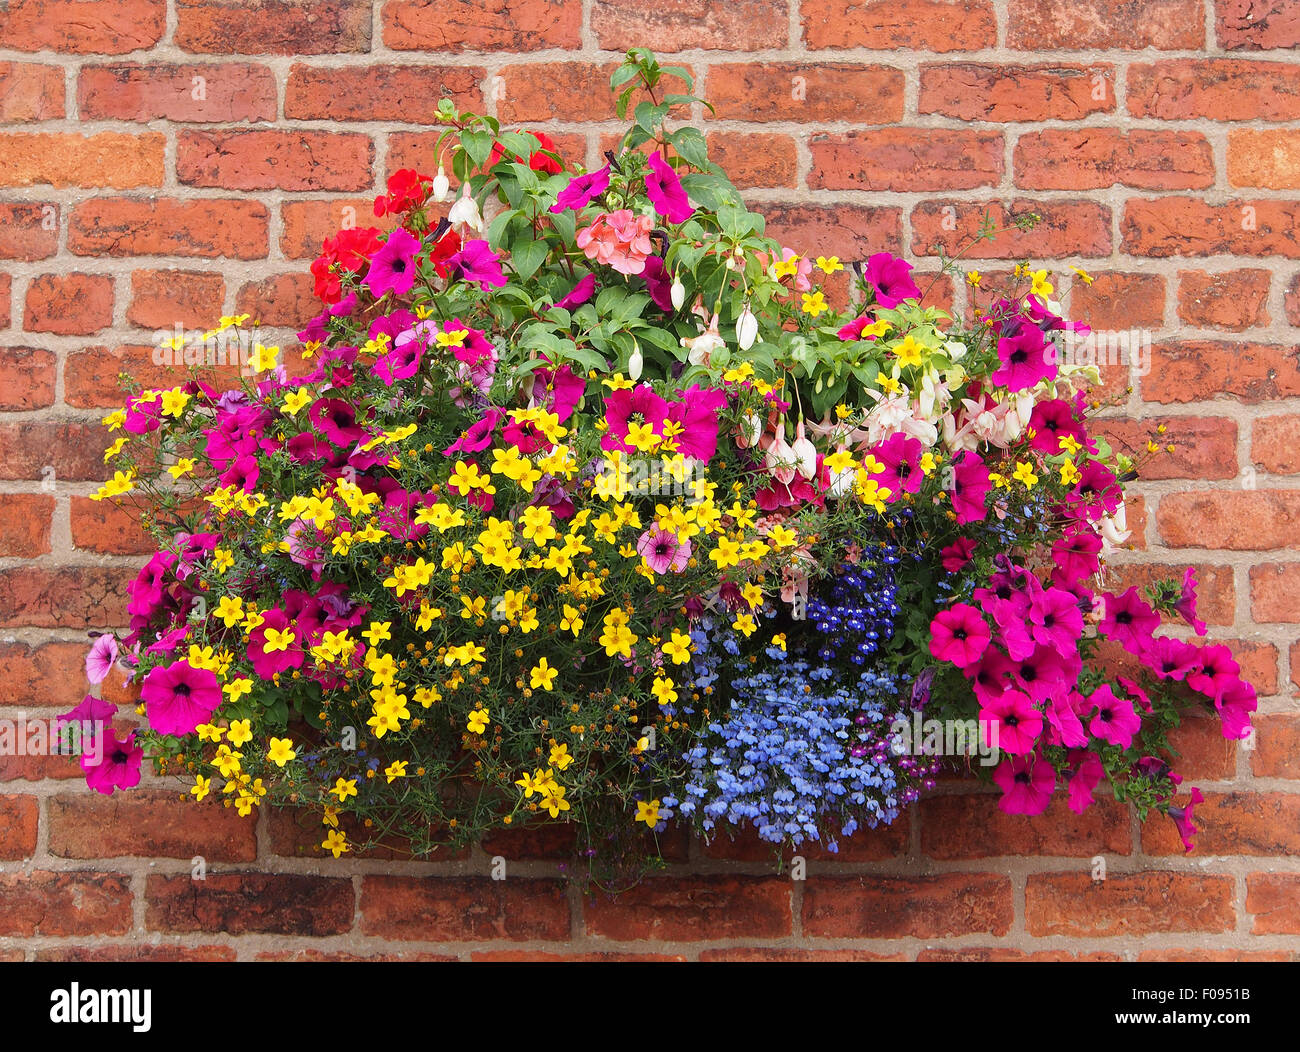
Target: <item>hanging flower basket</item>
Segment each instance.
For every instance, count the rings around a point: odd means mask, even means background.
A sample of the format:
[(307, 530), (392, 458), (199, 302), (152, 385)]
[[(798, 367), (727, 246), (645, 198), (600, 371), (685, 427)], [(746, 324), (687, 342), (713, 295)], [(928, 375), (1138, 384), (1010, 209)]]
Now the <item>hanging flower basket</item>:
[(441, 104), (437, 175), (397, 171), (374, 210), (386, 225), (340, 230), (311, 268), (323, 310), (301, 331), (301, 364), (258, 342), (247, 317), (226, 318), (209, 334), (250, 350), (239, 383), (222, 388), (199, 375), (169, 390), (131, 390), (122, 409), (106, 417), (115, 474), (94, 498), (134, 503), (159, 545), (130, 590), (128, 634), (98, 637), (86, 666), (94, 684), (120, 669), (141, 688), (140, 724), (126, 733), (107, 724), (115, 708), (91, 695), (63, 719), (104, 729), (80, 760), (92, 788), (108, 793), (137, 784), (146, 757), (200, 801), (216, 799), (245, 815), (270, 803), (316, 809), (323, 847), (337, 858), (379, 839), (404, 838), (417, 854), (511, 828), (572, 824), (588, 857), (634, 868), (652, 864), (668, 823), (708, 837), (746, 832), (781, 848), (837, 842), (895, 819), (948, 764), (993, 780), (1005, 812), (1040, 814), (1057, 792), (1082, 812), (1103, 782), (1121, 799), (1174, 816), (1190, 848), (1191, 804), (1180, 807), (1165, 737), (1189, 709), (1218, 712), (1226, 738), (1245, 736), (1256, 699), (1227, 649), (1157, 632), (1182, 621), (1200, 635), (1193, 578), (1115, 593), (1105, 586), (1106, 555), (1126, 538), (1123, 487), (1169, 439), (1155, 435), (1138, 460), (1116, 452), (1090, 429), (1097, 371), (1072, 355), (1088, 327), (1066, 320), (1047, 271), (1017, 265), (1012, 287), (992, 291), (971, 271), (975, 316), (968, 323), (929, 303), (910, 265), (883, 252), (848, 269), (835, 257), (806, 258), (773, 241), (708, 155), (701, 133), (670, 118), (694, 102), (689, 74), (636, 50), (612, 78), (620, 115), (635, 122), (601, 168), (582, 172), (541, 133), (502, 131), (495, 120)]

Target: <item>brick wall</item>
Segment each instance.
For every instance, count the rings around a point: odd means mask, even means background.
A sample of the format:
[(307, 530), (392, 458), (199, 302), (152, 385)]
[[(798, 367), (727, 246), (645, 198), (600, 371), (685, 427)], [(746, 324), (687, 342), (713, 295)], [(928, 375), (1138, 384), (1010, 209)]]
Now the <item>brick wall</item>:
[[(321, 861), (318, 829), (281, 814), (245, 820), (221, 809), (185, 805), (162, 783), (103, 799), (61, 759), (0, 755), (0, 957), (452, 956), (646, 954), (691, 957), (1295, 957), (1300, 933), (1300, 602), (1300, 360), (1300, 7), (1292, 0), (371, 0), (9, 0), (0, 11), (0, 716), (56, 714), (81, 697), (85, 631), (124, 623), (124, 586), (140, 561), (141, 537), (120, 514), (86, 499), (104, 473), (99, 416), (116, 402), (119, 370), (170, 386), (176, 376), (152, 362), (153, 332), (244, 310), (289, 327), (312, 311), (306, 263), (352, 208), (362, 222), (388, 171), (431, 163), (429, 119), (440, 96), (553, 132), (565, 155), (594, 163), (616, 129), (605, 81), (622, 48), (646, 45), (691, 67), (718, 114), (703, 121), (714, 152), (793, 247), (849, 259), (888, 249), (935, 269), (934, 242), (956, 243), (989, 208), (997, 218), (1031, 207), (1045, 218), (1037, 229), (984, 243), (971, 264), (993, 275), (1023, 255), (1096, 273), (1067, 303), (1101, 330), (1150, 333), (1150, 356), (1104, 372), (1111, 391), (1133, 390), (1106, 429), (1120, 443), (1137, 440), (1136, 419), (1164, 419), (1180, 447), (1133, 488), (1134, 549), (1114, 561), (1121, 582), (1198, 566), (1206, 619), (1235, 649), (1263, 697), (1255, 747), (1224, 742), (1207, 720), (1180, 733), (1184, 772), (1206, 791), (1199, 853), (1186, 859), (1167, 820), (1143, 830), (1113, 802), (1076, 817), (1059, 805), (1038, 819), (1006, 818), (967, 782), (949, 782), (891, 830), (855, 841), (835, 860), (810, 854), (805, 882), (780, 875), (754, 844), (674, 847), (674, 870), (615, 900), (586, 900), (563, 879), (564, 838), (526, 834), (425, 863), (388, 856)], [(965, 290), (940, 284), (938, 293), (965, 311)], [(507, 859), (507, 880), (488, 879), (491, 856)], [(193, 856), (206, 859), (207, 880), (191, 881)], [(1105, 858), (1107, 879), (1093, 882), (1094, 855)]]

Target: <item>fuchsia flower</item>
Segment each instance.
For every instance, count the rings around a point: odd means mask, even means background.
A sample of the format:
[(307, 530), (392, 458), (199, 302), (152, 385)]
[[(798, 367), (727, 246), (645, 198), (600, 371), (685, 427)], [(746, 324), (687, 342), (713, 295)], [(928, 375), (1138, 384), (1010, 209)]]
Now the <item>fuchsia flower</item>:
[(1102, 634), (1117, 641), (1129, 652), (1140, 656), (1151, 645), (1154, 632), (1160, 626), (1160, 617), (1139, 595), (1136, 586), (1119, 595), (1104, 593), (1104, 615), (1099, 627)]
[(1009, 757), (998, 766), (993, 775), (993, 779), (1004, 792), (999, 802), (999, 807), (1004, 813), (1033, 815), (1041, 814), (1048, 806), (1056, 785), (1056, 773), (1051, 764), (1036, 754), (1024, 757)]
[(650, 234), (654, 225), (652, 217), (635, 215), (630, 209), (622, 209), (612, 213), (602, 213), (588, 226), (578, 231), (575, 240), (577, 247), (582, 249), (587, 258), (608, 266), (625, 275), (638, 275), (642, 273), (647, 258), (653, 250)]
[(863, 272), (863, 278), (874, 289), (876, 304), (887, 309), (893, 309), (905, 300), (921, 298), (922, 292), (910, 276), (912, 265), (886, 252), (873, 254), (868, 260)]
[(610, 178), (610, 167), (608, 164), (602, 168), (587, 174), (573, 177), (563, 190), (558, 193), (556, 203), (549, 208), (550, 212), (557, 214), (568, 209), (579, 211), (608, 189)]
[(168, 666), (157, 666), (147, 674), (141, 688), (141, 696), (146, 708), (146, 715), (153, 730), (161, 734), (181, 736), (191, 733), (200, 724), (207, 722), (222, 700), (222, 689), (216, 676), (210, 669), (194, 669), (187, 660), (181, 659)]
[(991, 635), (989, 628), (977, 609), (967, 604), (960, 603), (937, 614), (931, 625), (930, 651), (936, 659), (949, 662), (960, 668), (964, 668), (977, 662), (988, 645)]
[(643, 532), (638, 541), (637, 551), (655, 573), (662, 574), (670, 571), (680, 573), (685, 569), (693, 548), (689, 541), (679, 541), (675, 532), (654, 527)]
[(988, 701), (980, 709), (978, 718), (987, 744), (1012, 755), (1023, 755), (1032, 753), (1043, 728), (1043, 714), (1025, 693), (1010, 689), (999, 696)]
[(1185, 807), (1173, 806), (1168, 807), (1168, 815), (1175, 823), (1186, 852), (1193, 850), (1194, 844), (1193, 839), (1199, 828), (1193, 824), (1193, 810), (1195, 806), (1204, 802), (1204, 798), (1198, 788), (1191, 787), (1189, 803)]
[(135, 730), (120, 740), (111, 728), (105, 728), (102, 739), (94, 756), (83, 751), (79, 762), (86, 775), (87, 786), (103, 794), (111, 795), (116, 788), (128, 789), (137, 785), (140, 780), (144, 753), (142, 748), (135, 744)]
[(1108, 684), (1103, 684), (1088, 696), (1089, 703), (1097, 709), (1088, 726), (1092, 736), (1127, 749), (1141, 728), (1141, 719), (1136, 712), (1131, 701), (1116, 696)]
[(657, 212), (671, 223), (683, 223), (694, 213), (676, 171), (663, 158), (657, 150), (650, 158), (648, 162), (651, 172), (644, 177), (647, 195)]
[(389, 292), (398, 296), (405, 295), (411, 288), (418, 273), (415, 260), (422, 247), (421, 242), (402, 227), (397, 227), (390, 234), (384, 245), (370, 257), (370, 265), (363, 282), (377, 300)]
[(1208, 630), (1206, 624), (1196, 616), (1197, 597), (1196, 592), (1196, 575), (1195, 568), (1189, 566), (1185, 570), (1180, 596), (1175, 605), (1175, 609), (1194, 630), (1198, 636), (1204, 636)]

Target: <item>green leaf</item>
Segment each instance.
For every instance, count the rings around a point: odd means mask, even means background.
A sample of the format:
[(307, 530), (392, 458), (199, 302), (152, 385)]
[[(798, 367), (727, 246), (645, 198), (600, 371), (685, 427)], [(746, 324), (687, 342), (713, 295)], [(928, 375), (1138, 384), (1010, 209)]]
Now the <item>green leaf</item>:
[(490, 133), (466, 131), (461, 134), (461, 143), (466, 152), (476, 166), (482, 166), (490, 155), (493, 146), (494, 138)]
[(682, 158), (695, 167), (704, 168), (708, 163), (707, 148), (705, 138), (699, 130), (692, 127), (684, 127), (672, 133), (669, 137), (669, 141)]
[(512, 209), (501, 212), (493, 218), (487, 229), (486, 239), (492, 248), (497, 249), (503, 245), (506, 228), (520, 214), (517, 210)]
[(517, 275), (522, 279), (527, 280), (536, 272), (545, 260), (549, 252), (549, 245), (543, 240), (528, 240), (512, 243), (510, 251), (510, 261)]

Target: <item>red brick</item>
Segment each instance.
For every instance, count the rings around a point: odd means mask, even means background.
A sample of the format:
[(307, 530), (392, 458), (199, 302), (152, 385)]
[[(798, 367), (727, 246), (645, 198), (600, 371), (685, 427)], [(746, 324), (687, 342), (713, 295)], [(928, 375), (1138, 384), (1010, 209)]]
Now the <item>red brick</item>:
[(733, 947), (727, 948), (702, 950), (699, 956), (699, 961), (720, 962), (796, 963), (815, 962), (876, 962), (885, 961), (900, 962), (908, 959), (902, 954), (886, 954), (864, 950), (841, 949), (832, 950), (764, 947)]
[(362, 882), (359, 929), (363, 934), (391, 939), (444, 942), (477, 941), (493, 939), (565, 941), (570, 935), (570, 910), (563, 882), (536, 879), (422, 878), (387, 876), (366, 876)]
[(709, 68), (706, 95), (717, 111), (709, 116), (720, 120), (767, 121), (796, 121), (806, 124), (825, 121), (850, 121), (856, 124), (881, 124), (899, 122), (903, 116), (904, 73), (891, 67), (843, 63), (823, 64), (782, 62), (718, 64)]
[(537, 826), (496, 830), (485, 835), (480, 844), (484, 853), (491, 856), (499, 855), (511, 861), (543, 860), (548, 861), (570, 861), (577, 856), (577, 829), (574, 824), (546, 824)]
[(376, 219), (373, 214), (373, 198), (348, 198), (334, 200), (286, 201), (281, 207), (281, 225), (280, 250), (288, 259), (313, 259), (319, 254), (324, 240), (335, 235), (344, 224), (360, 227), (374, 227), (383, 230), (390, 229), (394, 222), (390, 219)]
[(1010, 877), (986, 873), (948, 873), (927, 877), (898, 877), (874, 875), (859, 877), (814, 877), (805, 883), (802, 915), (804, 936), (839, 938), (937, 938), (978, 933), (1005, 935), (1010, 929), (1014, 912)]
[(1135, 63), (1129, 67), (1127, 83), (1128, 110), (1133, 116), (1157, 118), (1163, 120), (1205, 119), (1223, 121), (1258, 120), (1292, 120), (1300, 118), (1300, 69), (1289, 63), (1220, 58), (1163, 60), (1148, 64)]
[(0, 913), (0, 935), (18, 937), (89, 935), (123, 935), (130, 929), (132, 918), (132, 899), (128, 877), (115, 873), (82, 871), (63, 873), (37, 871), (29, 873), (0, 873), (0, 893), (6, 906)]
[(1139, 380), (1143, 400), (1167, 404), (1192, 402), (1227, 394), (1249, 403), (1296, 396), (1300, 391), (1300, 348), (1247, 342), (1229, 342), (1200, 340), (1153, 344), (1151, 351), (1150, 373)]
[(1204, 17), (1200, 0), (1146, 0), (1139, 5), (1127, 0), (1078, 0), (1066, 6), (1051, 0), (1008, 0), (1007, 44), (1009, 48), (1034, 51), (1048, 49), (1080, 50), (1101, 49), (1139, 49), (1152, 47), (1163, 50), (1199, 49), (1205, 42)]
[(179, 49), (196, 53), (237, 54), (286, 54), (293, 55), (368, 52), (371, 47), (371, 3), (367, 0), (175, 0), (177, 23), (174, 40)]
[(1093, 881), (1089, 873), (1062, 872), (1029, 874), (1025, 894), (1025, 924), (1030, 934), (1037, 937), (1060, 935), (1083, 937), (1135, 936), (1163, 932), (1230, 932), (1235, 922), (1232, 900), (1234, 882), (1232, 877), (1166, 872), (1112, 873), (1103, 881)]
[(86, 859), (131, 856), (178, 858), (204, 857), (209, 863), (252, 861), (257, 857), (256, 819), (239, 817), (233, 810), (212, 802), (200, 804), (185, 798), (180, 793), (137, 789), (129, 793), (56, 795), (47, 800), (47, 816), (50, 854), (63, 858)]
[(1155, 199), (1128, 198), (1121, 224), (1122, 250), (1129, 254), (1163, 258), (1178, 255), (1204, 255), (1283, 256), (1300, 259), (1300, 243), (1293, 234), (1300, 221), (1300, 202), (1265, 199), (1213, 205), (1200, 198), (1163, 197)]
[(1165, 304), (1165, 279), (1162, 274), (1108, 272), (1089, 272), (1093, 280), (1091, 286), (1076, 277), (1071, 284), (1069, 307), (1072, 316), (1084, 320), (1095, 329), (1116, 332), (1139, 328), (1158, 328), (1163, 325)]
[(35, 853), (37, 841), (38, 807), (36, 798), (30, 796), (4, 795), (0, 797), (0, 859), (13, 860), (28, 858)]
[(108, 443), (102, 437), (107, 433), (97, 424), (27, 420), (13, 423), (0, 423), (0, 479), (68, 481), (101, 481), (110, 475), (102, 461), (103, 450)]
[(167, 270), (134, 270), (131, 275), (132, 297), (127, 312), (127, 321), (144, 328), (171, 329), (178, 324), (185, 328), (206, 328), (214, 324), (221, 314), (225, 296), (225, 283), (221, 273)]
[(1252, 914), (1252, 932), (1257, 935), (1300, 935), (1300, 875), (1289, 873), (1270, 873), (1258, 872), (1247, 875), (1246, 911)]
[(1115, 111), (1115, 67), (1109, 64), (1081, 65), (1021, 65), (962, 63), (944, 63), (921, 66), (918, 110), (921, 114), (936, 113), (966, 121), (1023, 122), (1082, 119), (1094, 113)]
[(1141, 420), (1096, 417), (1091, 433), (1105, 437), (1114, 449), (1132, 456), (1145, 455), (1146, 443), (1160, 425), (1167, 426), (1167, 431), (1158, 437), (1162, 445), (1173, 444), (1175, 451), (1155, 453), (1139, 470), (1144, 481), (1179, 478), (1227, 479), (1237, 478), (1237, 424), (1225, 417), (1147, 417)]
[(51, 552), (50, 533), (54, 502), (54, 497), (29, 494), (8, 494), (5, 499), (3, 510), (0, 514), (0, 557), (33, 558)]
[[(911, 251), (916, 255), (934, 255), (933, 246), (941, 243), (949, 253), (966, 247), (976, 236), (983, 218), (987, 214), (998, 233), (993, 240), (981, 242), (970, 247), (966, 254), (969, 259), (1005, 259), (1082, 257), (1110, 257), (1112, 250), (1110, 233), (1111, 215), (1109, 207), (1093, 201), (1051, 200), (1022, 200), (1011, 203), (1010, 209), (998, 202), (987, 203), (928, 201), (918, 204), (912, 211), (913, 238)], [(1012, 225), (1011, 219), (1031, 212), (1043, 218), (1033, 229), (1023, 232)]]
[[(486, 74), (484, 68), (452, 66), (403, 66), (381, 65), (324, 67), (295, 64), (290, 71), (285, 90), (284, 113), (288, 118), (342, 121), (399, 121), (405, 123), (436, 123), (439, 100), (445, 97), (453, 98), (459, 109), (479, 110), (482, 106), (481, 82)], [(354, 186), (330, 186), (325, 189), (354, 189)]]
[(498, 114), (504, 123), (559, 121), (589, 121), (613, 119), (615, 115), (615, 96), (609, 91), (609, 78), (617, 65), (599, 65), (582, 62), (549, 62), (503, 67), (497, 75), (501, 79), (495, 82), (502, 97), (498, 98)]
[(649, 878), (615, 897), (599, 892), (583, 900), (587, 935), (622, 940), (698, 941), (703, 939), (778, 938), (792, 934), (792, 882), (783, 878), (721, 875), (704, 877)]
[[(1292, 714), (1256, 716), (1253, 721), (1255, 728), (1255, 746), (1250, 759), (1253, 774), (1257, 777), (1269, 777), (1291, 779), (1300, 779), (1300, 717)], [(1260, 693), (1273, 693), (1262, 689)]]
[(564, 954), (535, 950), (490, 950), (470, 952), (470, 960), (477, 962), (566, 962), (597, 963), (632, 962), (686, 962), (686, 956), (654, 953), (638, 953), (610, 951), (580, 952)]
[(0, 570), (0, 627), (75, 628), (107, 628), (127, 623), (125, 587), (137, 576), (134, 570), (112, 567), (65, 567), (49, 570), (28, 566)]
[(752, 50), (786, 47), (789, 41), (787, 0), (660, 0), (652, 5), (633, 0), (601, 0), (592, 8), (591, 29), (602, 49), (623, 51), (652, 42), (655, 50), (664, 53), (695, 49), (724, 50)]
[(987, 0), (803, 0), (800, 9), (804, 38), (809, 49), (846, 48), (948, 52), (996, 47), (997, 27), (993, 4)]
[[(76, 783), (84, 792), (85, 774), (75, 757), (54, 751), (40, 756), (14, 751), (0, 755), (0, 782), (6, 782), (55, 780)], [(18, 716), (25, 716), (29, 721), (39, 719), (51, 720), (72, 708), (78, 697), (88, 686), (83, 679), (78, 692), (71, 692), (63, 697), (59, 708), (42, 712), (24, 708)], [(125, 723), (119, 721), (114, 723), (121, 734), (130, 730)], [(10, 784), (10, 790), (19, 788)]]
[(1193, 325), (1239, 331), (1256, 326), (1266, 326), (1271, 322), (1266, 307), (1271, 277), (1271, 271), (1260, 269), (1244, 269), (1213, 274), (1205, 271), (1179, 271), (1178, 312), (1180, 320)]
[(1058, 793), (1045, 813), (1031, 818), (1005, 814), (998, 806), (998, 794), (937, 796), (921, 801), (921, 852), (935, 859), (973, 859), (1015, 855), (1089, 857), (1101, 853), (1127, 855), (1131, 850), (1127, 808), (1113, 801), (1099, 798), (1081, 816), (1068, 809), (1064, 797)]
[(1127, 526), (1132, 534), (1128, 543), (1137, 550), (1146, 550), (1147, 509), (1145, 499), (1142, 495), (1134, 494), (1126, 494), (1124, 500)]
[(751, 202), (748, 207), (766, 216), (766, 234), (800, 253), (814, 257), (818, 255), (838, 255), (842, 261), (862, 260), (879, 251), (901, 251), (901, 214), (898, 208), (842, 205), (833, 206)]
[(1181, 584), (1189, 564), (1194, 567), (1197, 582), (1198, 616), (1210, 625), (1231, 625), (1235, 620), (1235, 590), (1232, 566), (1179, 563), (1158, 563), (1145, 561), (1112, 565), (1107, 570), (1106, 590), (1119, 593), (1132, 586), (1143, 590), (1158, 580), (1169, 579)]
[(0, 185), (11, 186), (49, 185), (56, 188), (73, 187), (109, 187), (119, 189), (161, 186), (164, 175), (165, 135), (153, 132), (137, 134), (109, 131), (91, 134), (22, 132), (0, 136)]
[(1280, 415), (1258, 418), (1253, 421), (1252, 442), (1252, 460), (1256, 466), (1271, 473), (1284, 474), (1300, 474), (1300, 415)]
[[(171, 366), (154, 347), (146, 345), (118, 345), (113, 347), (99, 346), (68, 354), (65, 365), (65, 401), (71, 406), (82, 408), (120, 408), (125, 398), (122, 375), (128, 375), (146, 386), (159, 387), (173, 387), (182, 377), (182, 370)], [(102, 452), (109, 444), (107, 432), (97, 429), (90, 432), (91, 452), (98, 448)], [(154, 364), (155, 353), (163, 364)]]
[(293, 191), (329, 190), (356, 191), (372, 186), (373, 143), (367, 135), (356, 133), (278, 129), (264, 130), (181, 131), (177, 140), (177, 179), (190, 186), (246, 190), (279, 189)]
[(185, 200), (169, 198), (93, 198), (75, 206), (69, 221), (68, 248), (74, 254), (96, 256), (175, 255), (210, 258), (259, 259), (267, 255), (269, 239), (269, 216), (266, 206), (257, 201), (196, 198)]
[(250, 323), (258, 321), (265, 325), (298, 328), (320, 311), (321, 303), (315, 298), (311, 274), (295, 272), (276, 275), (259, 281), (249, 282), (240, 287), (236, 299), (236, 313), (251, 315)]
[(522, 52), (552, 48), (579, 49), (581, 44), (582, 3), (577, 0), (453, 0), (389, 0), (382, 8), (381, 17), (383, 44), (390, 49), (441, 52)]
[(77, 90), (79, 116), (84, 120), (122, 120), (142, 122), (161, 119), (177, 122), (250, 122), (275, 120), (277, 93), (275, 75), (267, 66), (245, 63), (185, 65), (129, 62), (95, 66), (83, 66), (78, 73)]
[(224, 932), (234, 935), (250, 933), (307, 936), (339, 935), (351, 930), (355, 899), (351, 881), (346, 878), (326, 878), (302, 875), (251, 873), (209, 873), (205, 880), (193, 880), (190, 875), (150, 874), (146, 886), (146, 927), (155, 932)]
[(65, 116), (64, 72), (59, 67), (34, 63), (2, 62), (0, 66), (0, 123), (17, 123), (61, 119)]
[(7, 47), (22, 51), (51, 50), (83, 54), (120, 54), (151, 47), (159, 42), (165, 29), (166, 0), (10, 0), (0, 10), (0, 37)]
[(0, 704), (11, 704), (23, 707), (71, 704), (85, 690), (84, 659), (90, 645), (88, 640), (84, 643), (55, 642), (34, 646), (24, 643), (8, 642), (0, 643), (0, 681), (6, 684), (6, 692)]
[(1287, 962), (1294, 961), (1294, 955), (1287, 951), (1260, 951), (1229, 949), (1177, 948), (1173, 949), (1142, 950), (1138, 955), (1139, 962), (1215, 963), (1262, 962)]
[(1236, 775), (1237, 741), (1224, 738), (1221, 720), (1213, 712), (1209, 703), (1198, 703), (1184, 714), (1183, 722), (1168, 734), (1172, 752), (1164, 755), (1184, 779), (1227, 780)]
[[(1195, 839), (1195, 855), (1201, 857), (1213, 855), (1291, 856), (1300, 848), (1300, 794), (1257, 792), (1211, 793), (1204, 793), (1204, 801), (1195, 808), (1192, 819), (1198, 830)], [(1152, 855), (1184, 855), (1184, 848), (1174, 822), (1166, 818), (1158, 822), (1148, 822), (1143, 829), (1143, 850)]]
[(998, 185), (1003, 174), (1003, 140), (1000, 132), (976, 132), (953, 129), (924, 129), (891, 128), (858, 132), (812, 135), (809, 144), (812, 165), (807, 182), (812, 189), (847, 189), (867, 191), (934, 191)]
[(1029, 189), (1103, 189), (1117, 184), (1139, 188), (1167, 190), (1210, 187), (1215, 182), (1214, 158), (1208, 141), (1202, 134), (1140, 129), (1129, 131), (1090, 127), (1086, 129), (1052, 129), (1020, 135), (1013, 156), (1016, 185)]
[(1300, 547), (1300, 490), (1216, 490), (1202, 492), (1169, 494), (1162, 498), (1157, 513), (1158, 526), (1166, 544), (1172, 547), (1200, 547), (1252, 551)]
[[(910, 822), (905, 812), (895, 822), (872, 829), (864, 826), (849, 837), (837, 837), (838, 849), (835, 853), (815, 842), (805, 842), (797, 848), (776, 845), (761, 840), (750, 825), (731, 835), (731, 831), (717, 834), (714, 839), (703, 846), (704, 857), (747, 862), (761, 862), (776, 865), (779, 858), (781, 866), (788, 866), (795, 855), (808, 861), (845, 863), (883, 860), (901, 857), (907, 853), (910, 839)], [(831, 828), (829, 820), (825, 828)]]
[(108, 501), (91, 501), (88, 497), (72, 496), (70, 509), (72, 545), (77, 550), (116, 555), (151, 554), (156, 550), (156, 543), (140, 525), (139, 512), (134, 507), (114, 504)]
[(1270, 189), (1300, 189), (1300, 133), (1290, 130), (1232, 129), (1228, 136), (1227, 173), (1230, 185), (1240, 187), (1258, 187)]
[(1076, 954), (1066, 950), (1025, 951), (1009, 947), (970, 947), (968, 948), (934, 949), (921, 950), (917, 955), (916, 961), (959, 962), (1026, 962), (1049, 961), (1055, 962), (1070, 961), (1105, 961), (1116, 962), (1124, 959), (1118, 954), (1099, 952)]
[(0, 347), (0, 410), (28, 410), (44, 408), (52, 405), (54, 399), (56, 362), (54, 355), (48, 350), (30, 347)]
[[(273, 808), (268, 811), (267, 824), (272, 851), (276, 854), (291, 857), (330, 858), (331, 854), (322, 847), (325, 833), (319, 810), (284, 808)], [(380, 836), (377, 843), (362, 848), (376, 834), (365, 829), (361, 821), (348, 816), (341, 816), (339, 828), (352, 846), (347, 857), (388, 860), (409, 860), (416, 857), (412, 852), (410, 841), (397, 836)], [(469, 849), (440, 848), (421, 859), (439, 861), (469, 858)]]
[(1285, 294), (1284, 305), (1288, 323), (1294, 326), (1300, 326), (1300, 273), (1292, 281)]
[(133, 944), (79, 946), (58, 946), (36, 951), (35, 960), (39, 962), (89, 963), (109, 962), (114, 963), (154, 962), (173, 963), (197, 961), (235, 961), (238, 952), (230, 946), (204, 945), (193, 947), (170, 944)]
[(707, 137), (709, 159), (723, 168), (731, 182), (740, 189), (753, 188), (795, 187), (798, 177), (798, 161), (795, 143), (789, 136), (778, 134), (759, 134), (724, 132), (712, 132)]
[(24, 328), (28, 332), (46, 332), (61, 335), (84, 335), (93, 333), (113, 324), (113, 279), (107, 276), (78, 273), (40, 275), (32, 279), (27, 289)]
[(1300, 623), (1300, 605), (1296, 600), (1300, 583), (1300, 563), (1273, 564), (1253, 566), (1250, 571), (1251, 597), (1251, 617), (1257, 623)]
[(0, 202), (0, 258), (30, 261), (46, 258), (55, 255), (58, 245), (58, 207), (52, 204), (33, 202)]
[(1217, 43), (1223, 50), (1253, 50), (1279, 48), (1292, 48), (1300, 46), (1300, 13), (1290, 0), (1215, 0), (1216, 34)]
[(1278, 692), (1278, 648), (1272, 644), (1258, 640), (1225, 638), (1216, 634), (1213, 643), (1229, 647), (1241, 670), (1240, 675), (1255, 686), (1260, 696), (1269, 696)]

